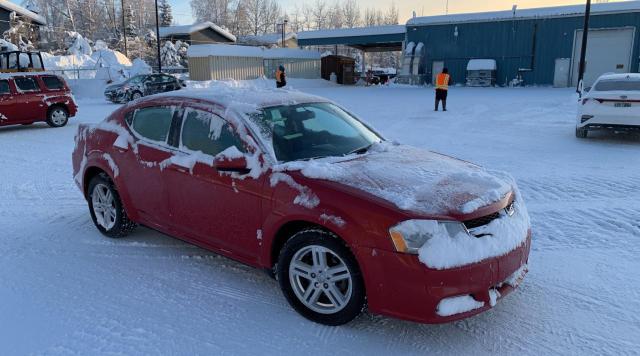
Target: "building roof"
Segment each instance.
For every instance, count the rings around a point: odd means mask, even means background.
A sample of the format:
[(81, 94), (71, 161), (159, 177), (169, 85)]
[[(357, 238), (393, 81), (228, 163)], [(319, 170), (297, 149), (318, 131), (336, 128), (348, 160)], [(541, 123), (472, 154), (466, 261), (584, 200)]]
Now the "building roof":
[(204, 45), (194, 45), (190, 46), (187, 53), (189, 57), (206, 57), (210, 56), (219, 57), (247, 57), (269, 59), (320, 59), (320, 52), (307, 50), (283, 48), (265, 49), (258, 47), (237, 45), (215, 44), (208, 44)]
[(30, 19), (34, 23), (41, 25), (46, 25), (46, 21), (44, 17), (37, 14), (25, 8), (13, 3), (6, 0), (0, 0), (0, 8), (4, 9), (11, 12), (14, 12), (19, 15)]
[(298, 32), (298, 40), (305, 40), (326, 38), (345, 37), (358, 37), (363, 36), (386, 35), (393, 34), (393, 35), (406, 33), (406, 26), (402, 25), (389, 25), (385, 26), (378, 26), (354, 28), (325, 30), (312, 31)]
[(188, 35), (192, 33), (201, 31), (208, 28), (214, 31), (233, 42), (236, 42), (236, 37), (228, 31), (222, 28), (211, 22), (207, 21), (206, 22), (196, 23), (192, 25), (174, 26), (164, 27), (160, 27), (159, 32), (161, 38), (164, 38), (177, 35)]
[[(243, 36), (239, 37), (238, 41), (244, 43), (256, 45), (274, 45), (279, 44), (282, 40), (282, 33), (270, 33), (268, 34), (259, 35), (255, 36), (253, 35)], [(285, 35), (285, 42), (293, 39), (297, 39), (297, 34), (293, 32), (290, 32)]]
[[(511, 10), (490, 12), (468, 13), (445, 15), (418, 17), (410, 19), (407, 23), (408, 26), (452, 24), (458, 23), (477, 22), (500, 21), (518, 19), (526, 19), (583, 16), (585, 11), (585, 5), (577, 5), (550, 7)], [(621, 2), (601, 3), (592, 4), (591, 11), (592, 15), (597, 15), (610, 13), (631, 12), (640, 12), (640, 1), (619, 1)]]

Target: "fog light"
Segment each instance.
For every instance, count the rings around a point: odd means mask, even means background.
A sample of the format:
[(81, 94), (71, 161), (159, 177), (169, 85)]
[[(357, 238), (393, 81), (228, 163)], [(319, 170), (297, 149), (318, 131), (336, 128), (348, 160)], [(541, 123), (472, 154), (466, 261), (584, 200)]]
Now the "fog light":
[(581, 123), (583, 123), (593, 118), (595, 116), (589, 115), (583, 115), (581, 118)]

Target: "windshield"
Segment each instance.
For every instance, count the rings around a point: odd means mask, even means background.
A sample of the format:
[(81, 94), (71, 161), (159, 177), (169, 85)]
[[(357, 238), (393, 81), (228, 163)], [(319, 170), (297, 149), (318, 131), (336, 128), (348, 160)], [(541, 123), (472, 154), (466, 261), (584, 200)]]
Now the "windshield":
[(356, 152), (365, 152), (373, 144), (382, 140), (379, 136), (355, 118), (335, 105), (328, 103), (308, 103), (296, 105), (271, 107), (263, 109), (262, 121), (267, 123), (277, 161), (291, 161), (333, 156), (340, 156)]
[(632, 79), (608, 79), (599, 81), (595, 86), (595, 91), (640, 91), (640, 79)]

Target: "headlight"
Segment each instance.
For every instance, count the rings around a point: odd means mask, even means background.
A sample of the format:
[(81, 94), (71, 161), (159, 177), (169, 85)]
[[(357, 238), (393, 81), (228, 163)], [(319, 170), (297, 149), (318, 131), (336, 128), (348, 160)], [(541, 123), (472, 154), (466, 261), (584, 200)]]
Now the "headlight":
[(466, 227), (460, 222), (429, 220), (407, 220), (393, 227), (389, 231), (390, 235), (396, 250), (403, 253), (417, 254), (419, 249), (430, 239), (437, 236), (441, 236), (453, 238), (462, 233), (468, 235)]

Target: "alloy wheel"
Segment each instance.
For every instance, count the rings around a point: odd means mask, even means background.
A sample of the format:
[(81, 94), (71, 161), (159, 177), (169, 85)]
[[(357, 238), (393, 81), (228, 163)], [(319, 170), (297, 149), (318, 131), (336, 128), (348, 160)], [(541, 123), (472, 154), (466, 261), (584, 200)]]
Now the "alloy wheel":
[(117, 213), (115, 199), (110, 189), (105, 184), (97, 184), (94, 188), (92, 194), (92, 206), (96, 218), (96, 222), (106, 230), (111, 230), (116, 224)]
[(64, 110), (60, 108), (55, 108), (51, 113), (51, 122), (57, 126), (61, 126), (65, 124), (67, 119), (67, 115), (65, 111)]
[(296, 252), (291, 261), (289, 268), (289, 277), (292, 288), (296, 296), (306, 307), (318, 313), (325, 314), (333, 314), (343, 310), (350, 300), (353, 292), (353, 282), (351, 273), (345, 263), (338, 255), (328, 248), (317, 245), (309, 245)]

